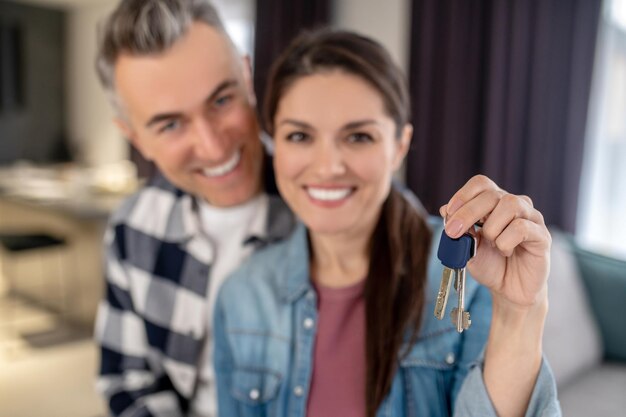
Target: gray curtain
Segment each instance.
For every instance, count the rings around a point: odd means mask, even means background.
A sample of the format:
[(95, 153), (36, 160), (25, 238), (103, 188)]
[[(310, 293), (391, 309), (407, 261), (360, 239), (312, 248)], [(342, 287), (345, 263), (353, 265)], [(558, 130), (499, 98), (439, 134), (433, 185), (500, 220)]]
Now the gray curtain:
[(573, 232), (575, 224), (586, 118), (601, 0), (466, 0), (413, 0), (412, 19), (410, 77), (415, 133), (407, 164), (407, 182), (431, 213), (435, 213), (468, 178), (479, 173), (487, 175), (508, 191), (530, 196), (546, 218), (546, 222)]
[(254, 57), (254, 83), (260, 113), (264, 97), (266, 83), (272, 63), (286, 47), (294, 37), (304, 30), (311, 29), (326, 25), (330, 22), (330, 0), (318, 0), (314, 1), (302, 0), (256, 0), (256, 19)]

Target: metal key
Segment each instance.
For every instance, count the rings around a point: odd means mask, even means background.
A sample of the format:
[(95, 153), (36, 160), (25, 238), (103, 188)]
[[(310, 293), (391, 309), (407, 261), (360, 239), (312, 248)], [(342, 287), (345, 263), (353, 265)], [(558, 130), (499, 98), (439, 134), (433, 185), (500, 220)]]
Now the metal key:
[(449, 298), (450, 286), (453, 280), (456, 281), (456, 275), (455, 270), (444, 266), (444, 268), (435, 306), (434, 316), (439, 320), (443, 319), (448, 299)]
[(438, 257), (444, 266), (441, 282), (435, 306), (434, 316), (441, 320), (445, 314), (445, 310), (450, 291), (450, 285), (454, 280), (454, 287), (457, 292), (458, 298), (458, 306), (452, 310), (451, 315), (452, 322), (456, 327), (458, 332), (462, 332), (470, 327), (471, 321), (469, 313), (464, 310), (465, 268), (468, 260), (474, 256), (476, 248), (474, 237), (467, 233), (456, 239), (450, 238), (443, 229), (438, 250)]
[(458, 332), (460, 333), (469, 328), (471, 324), (470, 313), (464, 310), (464, 302), (465, 280), (465, 268), (459, 269), (456, 274), (457, 278), (457, 290), (458, 300), (457, 307), (451, 311), (451, 316), (452, 324), (456, 326)]

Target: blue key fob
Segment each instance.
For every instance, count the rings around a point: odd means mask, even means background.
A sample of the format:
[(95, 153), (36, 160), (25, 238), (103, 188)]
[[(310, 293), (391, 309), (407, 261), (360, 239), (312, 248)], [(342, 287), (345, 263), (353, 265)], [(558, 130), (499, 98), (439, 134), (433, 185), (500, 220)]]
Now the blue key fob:
[(437, 255), (442, 264), (447, 267), (453, 269), (459, 269), (464, 268), (469, 260), (475, 255), (476, 247), (475, 239), (471, 234), (467, 233), (457, 238), (452, 238), (447, 235), (444, 228), (442, 232), (438, 249)]

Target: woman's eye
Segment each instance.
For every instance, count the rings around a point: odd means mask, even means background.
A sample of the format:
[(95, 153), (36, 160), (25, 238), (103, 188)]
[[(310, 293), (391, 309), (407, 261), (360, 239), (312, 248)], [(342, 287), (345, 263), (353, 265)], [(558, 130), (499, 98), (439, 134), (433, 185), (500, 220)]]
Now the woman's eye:
[(309, 135), (305, 133), (301, 132), (295, 132), (288, 134), (286, 137), (288, 141), (293, 142), (301, 142), (305, 141), (309, 139)]
[(227, 104), (232, 100), (233, 96), (231, 95), (223, 95), (225, 96), (218, 97), (214, 102), (215, 107), (222, 107)]
[(360, 143), (371, 142), (373, 141), (373, 137), (369, 134), (361, 132), (356, 132), (358, 133), (353, 133), (348, 136), (347, 139), (349, 143)]

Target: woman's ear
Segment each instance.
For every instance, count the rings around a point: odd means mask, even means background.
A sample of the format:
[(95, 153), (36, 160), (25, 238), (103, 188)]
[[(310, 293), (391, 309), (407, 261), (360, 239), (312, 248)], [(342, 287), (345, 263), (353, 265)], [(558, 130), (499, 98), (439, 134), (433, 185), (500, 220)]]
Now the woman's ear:
[(413, 127), (410, 123), (406, 123), (402, 129), (401, 135), (397, 141), (397, 152), (394, 161), (394, 170), (398, 170), (401, 166), (404, 159), (409, 151), (413, 133)]

